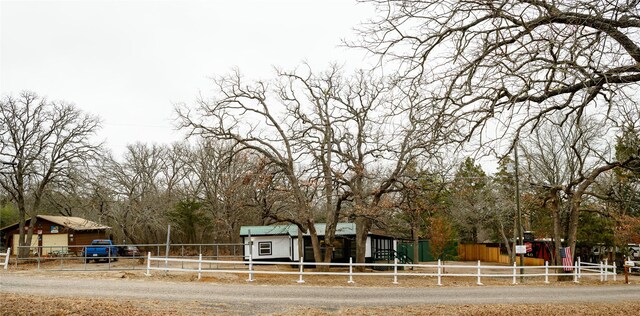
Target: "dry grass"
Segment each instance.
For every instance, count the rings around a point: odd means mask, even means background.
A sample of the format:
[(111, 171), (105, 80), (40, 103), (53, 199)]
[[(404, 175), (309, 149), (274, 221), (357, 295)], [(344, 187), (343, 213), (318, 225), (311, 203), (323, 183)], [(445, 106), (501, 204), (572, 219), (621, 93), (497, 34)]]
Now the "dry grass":
[[(73, 315), (119, 315), (138, 316), (147, 315), (151, 316), (170, 315), (228, 315), (241, 314), (234, 307), (226, 304), (203, 304), (199, 302), (171, 302), (151, 300), (123, 300), (88, 298), (72, 298), (50, 297), (10, 294), (1, 293), (0, 298), (0, 315), (56, 315), (60, 316)], [(555, 304), (521, 304), (517, 305), (495, 304), (467, 305), (425, 305), (382, 307), (349, 307), (331, 310), (305, 307), (294, 307), (276, 315), (399, 315), (403, 314), (412, 315), (635, 315), (640, 309), (640, 302), (620, 302), (599, 304), (587, 303)]]

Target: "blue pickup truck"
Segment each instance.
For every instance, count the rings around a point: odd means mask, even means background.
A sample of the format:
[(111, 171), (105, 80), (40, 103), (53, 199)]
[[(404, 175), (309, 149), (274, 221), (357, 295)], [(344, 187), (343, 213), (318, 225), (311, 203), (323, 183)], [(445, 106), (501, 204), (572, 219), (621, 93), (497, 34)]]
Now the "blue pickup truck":
[(85, 248), (83, 256), (85, 261), (85, 263), (91, 260), (98, 261), (103, 259), (109, 262), (113, 261), (117, 261), (118, 250), (116, 246), (114, 246), (111, 240), (105, 239), (98, 239), (92, 241), (91, 246)]

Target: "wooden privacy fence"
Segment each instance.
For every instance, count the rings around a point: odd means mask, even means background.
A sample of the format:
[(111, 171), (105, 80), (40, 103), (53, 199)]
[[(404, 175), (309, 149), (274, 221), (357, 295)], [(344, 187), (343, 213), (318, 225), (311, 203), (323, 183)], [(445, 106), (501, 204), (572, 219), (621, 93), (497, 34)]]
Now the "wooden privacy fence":
[[(474, 261), (478, 260), (486, 262), (494, 262), (506, 264), (510, 264), (510, 259), (508, 255), (504, 255), (500, 253), (500, 247), (491, 247), (484, 244), (458, 244), (458, 254), (459, 260), (466, 261)], [(545, 265), (545, 260), (541, 258), (536, 258), (524, 257), (524, 264), (527, 266), (541, 266)]]

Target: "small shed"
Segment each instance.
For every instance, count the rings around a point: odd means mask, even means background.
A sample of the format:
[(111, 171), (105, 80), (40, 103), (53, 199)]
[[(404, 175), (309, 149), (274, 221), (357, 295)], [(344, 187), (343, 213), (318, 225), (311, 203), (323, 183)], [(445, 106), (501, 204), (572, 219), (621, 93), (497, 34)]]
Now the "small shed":
[[(245, 245), (243, 249), (244, 259), (248, 261), (251, 252), (254, 260), (272, 260), (299, 261), (300, 255), (298, 249), (298, 227), (292, 224), (287, 225), (255, 226), (241, 226), (240, 235)], [(331, 248), (326, 246), (323, 239), (327, 224), (315, 224), (315, 228), (321, 243), (321, 250), (323, 255), (329, 248), (332, 253), (332, 262), (348, 262), (350, 257), (356, 257), (356, 228), (355, 223), (338, 223), (336, 229), (336, 238)], [(377, 252), (390, 252), (393, 248), (393, 237), (368, 232), (366, 247), (366, 258), (370, 263)], [(303, 257), (306, 262), (315, 262), (310, 234), (306, 231), (303, 235)], [(249, 233), (253, 242), (253, 250), (249, 250)]]
[[(89, 245), (93, 239), (104, 239), (108, 237), (107, 231), (111, 228), (83, 218), (65, 216), (37, 215), (37, 219), (31, 244), (32, 247), (42, 247), (41, 255), (47, 255), (52, 252), (58, 252), (62, 253), (71, 252), (80, 252), (83, 246)], [(17, 254), (19, 238), (19, 222), (0, 229), (2, 237), (2, 245), (6, 247), (11, 247), (13, 254)], [(26, 219), (25, 234), (30, 224), (30, 219)]]

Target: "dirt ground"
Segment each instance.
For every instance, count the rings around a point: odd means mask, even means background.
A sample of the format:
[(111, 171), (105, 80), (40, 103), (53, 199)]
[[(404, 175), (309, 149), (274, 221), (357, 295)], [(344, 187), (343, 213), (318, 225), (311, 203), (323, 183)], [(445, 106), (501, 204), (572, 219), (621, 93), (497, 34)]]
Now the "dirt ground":
[[(640, 302), (630, 302), (605, 303), (539, 304), (510, 305), (498, 304), (468, 305), (427, 305), (384, 307), (347, 307), (330, 311), (302, 306), (292, 308), (276, 315), (391, 315), (400, 314), (423, 315), (623, 315), (635, 315), (640, 309)], [(216, 309), (189, 302), (167, 302), (148, 300), (120, 300), (78, 297), (70, 298), (38, 296), (0, 293), (0, 315), (95, 315), (97, 310), (102, 315), (207, 315), (216, 314)], [(34, 266), (22, 265), (18, 269), (12, 268), (10, 273), (30, 275), (40, 274), (62, 278), (113, 279), (128, 278), (175, 282), (210, 282), (220, 284), (247, 284), (248, 274), (228, 273), (205, 273), (199, 281), (196, 273), (153, 271), (151, 276), (145, 276), (145, 270), (113, 271), (50, 271), (45, 268), (55, 268), (59, 263), (50, 264), (44, 263), (39, 271), (34, 271)], [(348, 276), (304, 276), (305, 283), (297, 284), (298, 274), (271, 275), (255, 273), (253, 285), (266, 285), (324, 286), (347, 285)], [(437, 287), (437, 278), (422, 276), (399, 276), (397, 285), (392, 283), (393, 276), (354, 276), (355, 284), (349, 285), (356, 287)], [(583, 277), (578, 284), (571, 282), (556, 282), (553, 278), (551, 284), (545, 284), (543, 278), (526, 278), (524, 284), (531, 286), (556, 286), (568, 287), (601, 284), (598, 277)], [(447, 287), (465, 287), (478, 286), (474, 277), (445, 277), (442, 284)], [(522, 286), (521, 284), (512, 285), (512, 278), (485, 278), (481, 280), (485, 286)], [(289, 267), (261, 266), (257, 270), (292, 272), (298, 271)], [(134, 263), (123, 260), (111, 264), (111, 268), (130, 266)], [(107, 263), (95, 264), (91, 263), (86, 269), (107, 269)], [(610, 279), (606, 284), (622, 284), (624, 278), (620, 274), (615, 282)], [(640, 284), (640, 276), (632, 276), (631, 284)], [(64, 268), (74, 267), (68, 264)], [(136, 265), (138, 269), (145, 265)], [(79, 263), (76, 268), (84, 266)]]
[[(529, 304), (517, 305), (494, 304), (472, 305), (427, 305), (384, 307), (351, 307), (328, 311), (316, 308), (302, 307), (295, 307), (284, 312), (271, 315), (399, 315), (403, 314), (412, 315), (636, 315), (640, 308), (640, 302), (619, 302), (621, 303), (589, 304)], [(137, 316), (148, 315), (152, 316), (167, 315), (212, 315), (217, 313), (212, 309), (208, 309), (199, 304), (186, 302), (169, 302), (146, 300), (130, 300), (122, 301), (110, 299), (49, 297), (8, 294), (2, 293), (0, 297), (0, 315), (54, 315), (58, 316), (85, 315), (120, 315)]]

